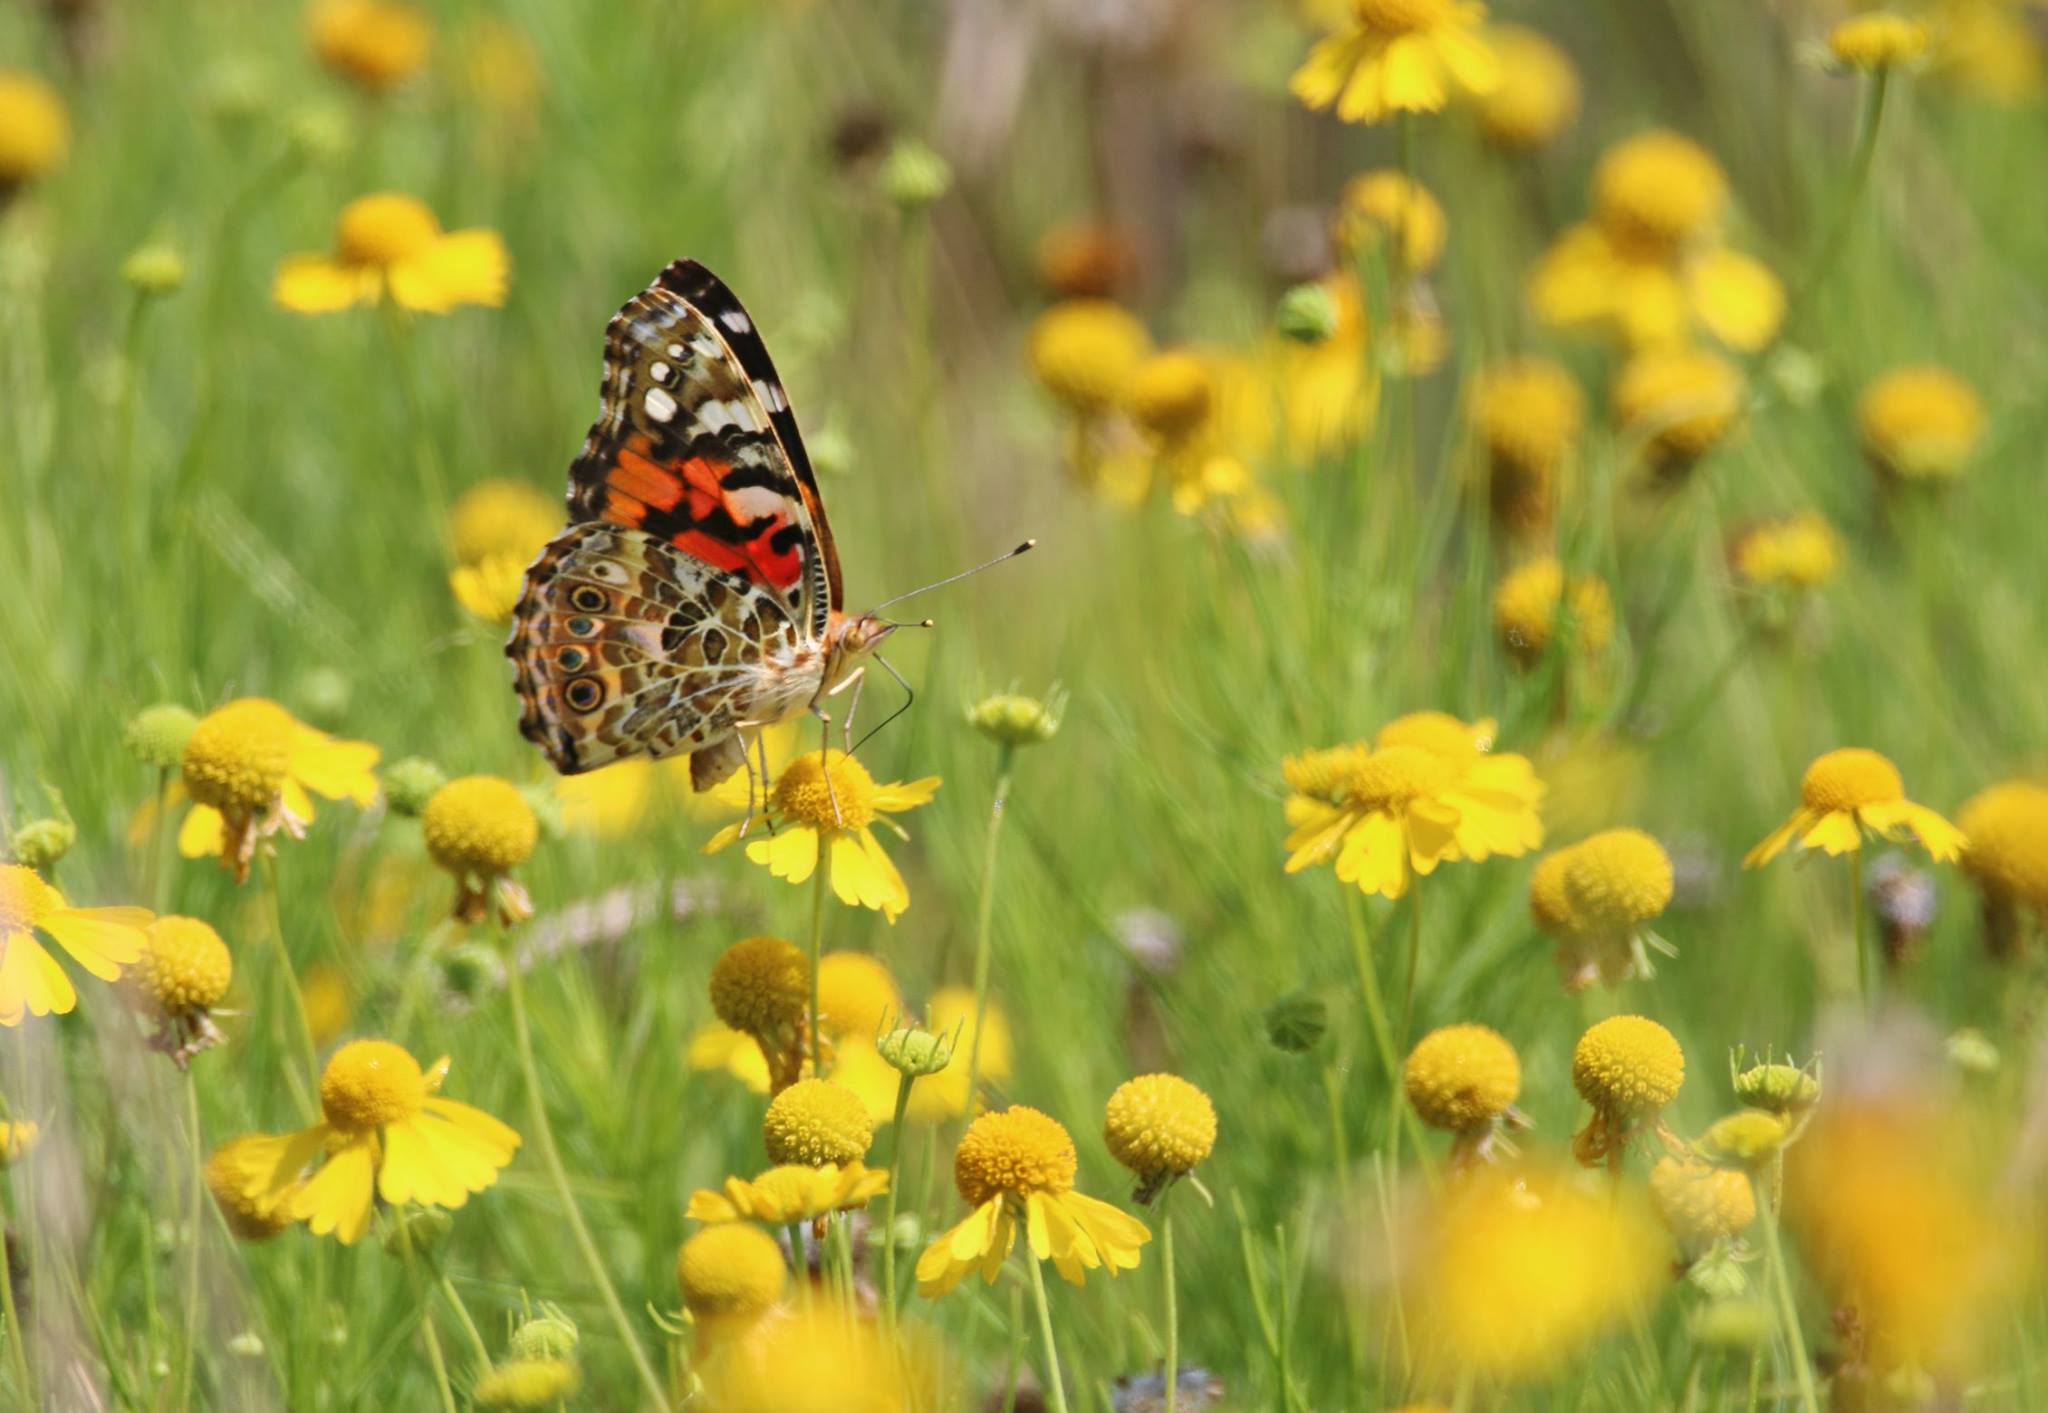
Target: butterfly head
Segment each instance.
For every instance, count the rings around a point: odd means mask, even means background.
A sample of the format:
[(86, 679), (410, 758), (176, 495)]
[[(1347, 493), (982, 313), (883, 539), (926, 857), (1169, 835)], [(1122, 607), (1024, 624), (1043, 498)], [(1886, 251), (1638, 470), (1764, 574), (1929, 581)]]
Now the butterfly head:
[(835, 615), (827, 633), (824, 689), (828, 691), (853, 673), (867, 655), (896, 630), (913, 625), (887, 619), (874, 612), (857, 615)]

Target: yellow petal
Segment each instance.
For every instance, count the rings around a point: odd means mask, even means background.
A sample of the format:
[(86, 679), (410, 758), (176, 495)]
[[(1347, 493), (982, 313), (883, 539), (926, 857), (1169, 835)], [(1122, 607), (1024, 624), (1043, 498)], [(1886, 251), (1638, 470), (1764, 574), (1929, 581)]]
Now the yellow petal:
[(0, 955), (0, 1024), (18, 1025), (25, 1014), (41, 1015), (69, 1013), (76, 1005), (76, 992), (61, 966), (32, 935), (16, 930), (4, 938), (4, 955)]
[(1501, 76), (1500, 63), (1493, 49), (1475, 29), (1446, 27), (1435, 32), (1433, 43), (1436, 56), (1455, 82), (1468, 91), (1480, 95), (1490, 93), (1499, 86)]
[(366, 1230), (373, 1206), (376, 1146), (374, 1137), (363, 1134), (327, 1156), (325, 1163), (297, 1192), (289, 1204), (289, 1214), (296, 1220), (304, 1221), (315, 1235), (336, 1234), (343, 1244), (354, 1244)]
[(819, 831), (807, 826), (786, 826), (770, 839), (755, 840), (747, 845), (747, 856), (756, 863), (765, 864), (775, 876), (799, 884), (808, 880), (817, 866), (820, 853)]
[(177, 838), (177, 847), (181, 856), (190, 859), (217, 856), (224, 850), (226, 840), (225, 821), (219, 811), (208, 805), (194, 805), (182, 821)]
[(1069, 1192), (1059, 1199), (1067, 1212), (1092, 1243), (1102, 1262), (1113, 1276), (1119, 1269), (1134, 1269), (1139, 1265), (1139, 1250), (1151, 1240), (1151, 1233), (1143, 1222), (1114, 1206), (1077, 1192)]
[(932, 776), (912, 782), (878, 785), (873, 793), (875, 809), (892, 812), (899, 812), (928, 803), (942, 782), (940, 777)]
[(1832, 857), (1861, 849), (1861, 831), (1854, 812), (1837, 810), (1822, 813), (1799, 838), (1800, 849), (1820, 848)]
[(728, 1222), (738, 1220), (741, 1214), (731, 1201), (717, 1192), (701, 1189), (692, 1194), (684, 1215), (687, 1219), (710, 1223)]
[(1388, 44), (1383, 60), (1382, 91), (1385, 107), (1392, 112), (1438, 112), (1444, 107), (1448, 97), (1444, 70), (1433, 39), (1420, 34), (1400, 36)]
[(1770, 342), (1780, 327), (1786, 307), (1786, 292), (1774, 274), (1760, 262), (1730, 249), (1716, 248), (1696, 256), (1686, 268), (1686, 282), (1696, 315), (1723, 344), (1742, 352), (1757, 352)]
[(1864, 823), (1893, 839), (1906, 832), (1915, 837), (1936, 861), (1947, 862), (1959, 857), (1966, 842), (1962, 831), (1935, 811), (1909, 801), (1900, 801), (1866, 807), (1859, 812)]
[(301, 728), (294, 734), (289, 761), (289, 775), (305, 787), (329, 799), (347, 799), (364, 808), (377, 798), (378, 786), (374, 769), (380, 758), (380, 748), (367, 743), (337, 739), (310, 728)]
[(1743, 868), (1755, 868), (1766, 864), (1780, 854), (1796, 834), (1807, 826), (1811, 819), (1807, 811), (1802, 808), (1794, 813), (1784, 824), (1763, 839), (1746, 854), (1743, 861)]
[(1374, 813), (1365, 817), (1351, 833), (1338, 857), (1336, 871), (1340, 880), (1354, 884), (1367, 894), (1398, 898), (1406, 892), (1409, 868), (1408, 849), (1405, 831), (1386, 813)]
[(1290, 91), (1308, 107), (1319, 110), (1329, 107), (1344, 88), (1369, 41), (1362, 33), (1354, 32), (1347, 35), (1331, 36), (1316, 43), (1303, 63), (1290, 80)]
[(392, 265), (389, 274), (393, 299), (404, 307), (425, 312), (442, 313), (460, 304), (503, 305), (508, 282), (509, 260), (501, 237), (491, 229), (473, 229), (443, 234), (417, 254)]
[(146, 941), (145, 929), (155, 918), (145, 909), (126, 907), (63, 909), (45, 916), (42, 929), (57, 942), (85, 969), (103, 980), (117, 980), (121, 967), (139, 959)]
[(277, 270), (272, 291), (273, 301), (284, 308), (303, 313), (333, 312), (359, 304), (375, 302), (379, 289), (378, 274), (371, 268), (342, 265), (324, 254), (300, 254), (286, 257)]

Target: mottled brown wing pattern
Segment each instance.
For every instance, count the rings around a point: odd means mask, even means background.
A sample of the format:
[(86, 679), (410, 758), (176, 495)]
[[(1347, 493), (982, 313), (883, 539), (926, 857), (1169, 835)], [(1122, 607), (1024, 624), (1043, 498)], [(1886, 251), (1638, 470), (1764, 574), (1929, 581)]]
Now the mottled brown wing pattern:
[(574, 525), (550, 543), (528, 572), (508, 648), (522, 705), (521, 733), (541, 747), (559, 771), (574, 775), (628, 756), (711, 750), (703, 771), (728, 775), (740, 762), (726, 744), (745, 720), (765, 656), (792, 656), (802, 636), (794, 615), (776, 596), (736, 572), (715, 568), (645, 531), (598, 522)]

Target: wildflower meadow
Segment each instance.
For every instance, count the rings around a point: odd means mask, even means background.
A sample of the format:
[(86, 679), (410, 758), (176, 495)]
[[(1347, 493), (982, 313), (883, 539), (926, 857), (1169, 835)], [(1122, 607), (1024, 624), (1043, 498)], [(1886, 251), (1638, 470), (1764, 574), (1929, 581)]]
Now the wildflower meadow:
[(87, 1410), (591, 1409), (725, 1413), (1580, 1413), (2048, 1410), (2048, 559), (2041, 551), (2048, 400), (2048, 10), (2035, 0), (753, 0), (21, 0), (0, 25), (0, 1408)]

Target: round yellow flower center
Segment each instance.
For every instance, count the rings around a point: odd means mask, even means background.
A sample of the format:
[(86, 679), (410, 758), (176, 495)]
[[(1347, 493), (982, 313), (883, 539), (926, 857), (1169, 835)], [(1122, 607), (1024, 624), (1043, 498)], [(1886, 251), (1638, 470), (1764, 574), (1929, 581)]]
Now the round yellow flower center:
[(1690, 1248), (1704, 1247), (1720, 1239), (1731, 1237), (1748, 1227), (1756, 1216), (1754, 1193), (1748, 1177), (1742, 1172), (1666, 1156), (1658, 1161), (1651, 1173), (1650, 1188), (1659, 1216), (1680, 1243)]
[(160, 916), (148, 929), (142, 954), (129, 975), (159, 1015), (174, 1017), (208, 1009), (221, 1001), (232, 979), (232, 959), (228, 948), (215, 930), (205, 922), (188, 917)]
[(955, 1156), (956, 1189), (969, 1204), (977, 1208), (999, 1194), (1022, 1197), (1037, 1193), (1056, 1195), (1071, 1191), (1079, 1163), (1070, 1133), (1052, 1117), (1029, 1107), (1015, 1106), (978, 1116), (963, 1135)]
[(1381, 750), (1396, 746), (1417, 746), (1453, 764), (1467, 764), (1490, 744), (1490, 739), (1483, 744), (1479, 729), (1448, 713), (1436, 711), (1420, 711), (1403, 715), (1385, 724), (1376, 735), (1375, 744)]
[(1215, 384), (1203, 360), (1191, 352), (1176, 350), (1156, 355), (1139, 365), (1132, 377), (1127, 396), (1127, 407), (1137, 423), (1166, 441), (1185, 439), (1207, 420), (1215, 401)]
[(539, 824), (534, 811), (517, 789), (499, 777), (478, 775), (460, 778), (441, 787), (429, 799), (421, 815), (422, 835), (429, 854), (438, 865), (459, 876), (497, 877), (509, 872), (529, 858), (539, 838)]
[(1728, 198), (1727, 180), (1717, 162), (1700, 145), (1667, 130), (1652, 130), (1611, 147), (1598, 164), (1593, 179), (1593, 204), (1604, 228), (1623, 241), (1657, 250), (1669, 248), (1706, 233), (1720, 219)]
[(494, 554), (523, 555), (529, 562), (561, 526), (561, 504), (525, 483), (494, 477), (475, 484), (457, 498), (449, 513), (449, 532), (455, 561), (462, 564), (475, 564)]
[(1540, 859), (1530, 877), (1528, 891), (1531, 916), (1539, 929), (1553, 938), (1566, 939), (1581, 931), (1581, 923), (1573, 904), (1566, 880), (1571, 868), (1571, 850), (1567, 848), (1549, 853)]
[(427, 20), (411, 8), (384, 0), (321, 0), (307, 15), (310, 43), (317, 57), (335, 71), (376, 92), (388, 89), (414, 73), (425, 61), (433, 35)]
[(1452, 0), (1352, 0), (1353, 13), (1363, 27), (1377, 34), (1391, 36), (1432, 30), (1446, 24), (1453, 16)]
[(1490, 36), (1500, 67), (1500, 81), (1491, 92), (1476, 97), (1474, 105), (1480, 128), (1489, 140), (1511, 150), (1522, 151), (1540, 147), (1557, 137), (1576, 117), (1581, 101), (1581, 81), (1570, 57), (1557, 44), (1538, 32), (1517, 26), (1500, 26)]
[(424, 1074), (415, 1059), (400, 1046), (383, 1040), (355, 1040), (343, 1046), (329, 1059), (320, 1079), (320, 1102), (328, 1123), (344, 1132), (362, 1132), (406, 1120), (417, 1113), (428, 1092)]
[(1398, 744), (1375, 750), (1358, 761), (1348, 780), (1347, 803), (1371, 811), (1400, 811), (1415, 800), (1437, 792), (1451, 783), (1455, 772), (1449, 763), (1433, 752), (1416, 745)]
[(1473, 404), (1473, 418), (1497, 470), (1527, 479), (1548, 477), (1573, 453), (1582, 434), (1585, 420), (1585, 397), (1578, 384), (1562, 367), (1547, 360), (1525, 359), (1499, 365), (1482, 376)]
[[(1969, 799), (1955, 821), (1968, 840), (1962, 864), (1987, 890), (2048, 910), (2048, 788), (2028, 782), (2014, 781), (1995, 785)], [(0, 898), (4, 898), (4, 885), (0, 885)]]
[(262, 1202), (246, 1195), (243, 1184), (242, 1157), (244, 1148), (265, 1142), (263, 1135), (250, 1134), (229, 1140), (210, 1157), (203, 1170), (203, 1178), (230, 1231), (238, 1238), (247, 1241), (261, 1241), (277, 1235), (291, 1225), (291, 1218), (280, 1210), (282, 1204)]
[(1884, 469), (1907, 480), (1946, 479), (1960, 475), (1981, 440), (1986, 420), (1982, 402), (1971, 386), (1952, 371), (1932, 364), (1898, 368), (1871, 382), (1857, 403), (1859, 428), (1867, 453)]
[(267, 809), (278, 796), (289, 768), (292, 737), (298, 725), (284, 709), (268, 699), (248, 698), (232, 701), (203, 717), (186, 741), (182, 757), (182, 776), (191, 798), (231, 816), (252, 814)]
[(830, 1163), (842, 1167), (862, 1159), (871, 1144), (874, 1126), (861, 1099), (853, 1090), (830, 1080), (807, 1077), (779, 1093), (769, 1104), (763, 1123), (764, 1144), (771, 1163), (820, 1167)]
[(876, 786), (871, 775), (856, 758), (835, 750), (804, 754), (791, 761), (775, 784), (770, 808), (789, 821), (823, 831), (857, 831), (874, 822)]
[(1662, 1025), (1643, 1017), (1623, 1014), (1600, 1022), (1585, 1031), (1574, 1050), (1573, 1083), (1580, 1095), (1598, 1112), (1628, 1118), (1650, 1116), (1665, 1107), (1677, 1094), (1684, 1080), (1684, 1055), (1676, 1039)]
[(734, 944), (722, 954), (712, 968), (707, 986), (714, 1011), (728, 1027), (754, 1035), (772, 1035), (797, 1023), (808, 1013), (811, 969), (803, 953), (791, 941), (769, 936), (754, 936)]
[(1417, 1043), (1404, 1065), (1404, 1088), (1420, 1119), (1434, 1127), (1460, 1132), (1483, 1126), (1503, 1114), (1519, 1095), (1520, 1075), (1519, 1060), (1511, 1045), (1495, 1031), (1477, 1024), (1458, 1024), (1434, 1030)]
[(1802, 804), (1809, 809), (1828, 812), (1853, 810), (1871, 805), (1895, 802), (1904, 798), (1903, 782), (1897, 769), (1886, 757), (1865, 748), (1843, 748), (1826, 753), (1809, 764), (1801, 783)]
[(1200, 1088), (1176, 1075), (1158, 1074), (1130, 1079), (1114, 1091), (1106, 1107), (1104, 1135), (1109, 1151), (1119, 1163), (1142, 1177), (1186, 1174), (1211, 1154), (1217, 1133), (1217, 1117), (1211, 1100)]
[(1657, 917), (1671, 901), (1675, 883), (1670, 858), (1658, 840), (1637, 829), (1617, 829), (1595, 834), (1572, 848), (1564, 880), (1572, 912), (1582, 925), (1602, 929), (1627, 929)]
[(24, 72), (0, 70), (0, 191), (47, 174), (62, 164), (69, 146), (70, 126), (65, 110), (54, 91), (38, 77)]
[(423, 202), (405, 194), (385, 192), (359, 198), (345, 206), (338, 221), (337, 252), (345, 263), (369, 266), (388, 266), (421, 253), (439, 237), (440, 229), (434, 214)]
[(1361, 743), (1313, 750), (1285, 758), (1282, 763), (1283, 778), (1291, 791), (1327, 803), (1337, 803), (1343, 798), (1348, 783), (1370, 750)]
[(907, 1011), (902, 996), (886, 966), (870, 953), (838, 952), (822, 957), (819, 970), (819, 999), (822, 1029), (829, 1035), (872, 1041), (886, 1022), (900, 1020)]
[(682, 1244), (677, 1259), (677, 1278), (686, 1307), (700, 1319), (754, 1316), (765, 1312), (781, 1298), (787, 1282), (787, 1267), (778, 1243), (762, 1229), (743, 1222), (724, 1222), (705, 1227)]
[(1832, 577), (1842, 560), (1841, 539), (1830, 524), (1817, 513), (1807, 513), (1759, 526), (1743, 534), (1735, 545), (1732, 556), (1736, 570), (1747, 582), (1764, 587), (1814, 588)]
[(32, 931), (50, 911), (63, 906), (61, 895), (32, 870), (19, 864), (0, 864), (0, 940), (14, 933)]
[(1097, 412), (1119, 401), (1150, 348), (1149, 334), (1135, 316), (1111, 301), (1098, 299), (1071, 299), (1060, 302), (1040, 316), (1032, 328), (1029, 341), (1029, 360), (1034, 375), (1053, 396), (1078, 412)]
[(1653, 347), (1635, 355), (1616, 378), (1612, 391), (1612, 404), (1618, 419), (1631, 431), (1646, 438), (1651, 457), (1676, 471), (1708, 451), (1732, 431), (1740, 414), (1743, 389), (1742, 374), (1725, 359), (1707, 350)]
[(1384, 241), (1393, 244), (1392, 261), (1410, 273), (1426, 273), (1440, 260), (1447, 238), (1447, 218), (1442, 206), (1431, 192), (1396, 170), (1380, 170), (1363, 174), (1347, 183), (1339, 199), (1336, 235), (1348, 250), (1368, 249)]
[(1926, 52), (1930, 37), (1926, 24), (1898, 15), (1878, 12), (1851, 17), (1837, 24), (1828, 36), (1829, 47), (1838, 62), (1853, 68), (1876, 69), (1909, 62)]
[(163, 770), (179, 766), (185, 746), (197, 724), (198, 718), (181, 706), (165, 703), (143, 709), (126, 724), (123, 735), (124, 745), (144, 765)]

